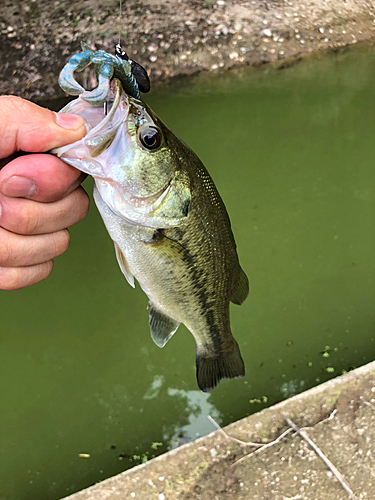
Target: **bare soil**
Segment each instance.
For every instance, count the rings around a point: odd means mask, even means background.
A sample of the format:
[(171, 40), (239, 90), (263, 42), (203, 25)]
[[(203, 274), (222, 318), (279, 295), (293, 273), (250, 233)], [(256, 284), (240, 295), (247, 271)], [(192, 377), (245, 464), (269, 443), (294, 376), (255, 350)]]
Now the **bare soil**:
[(58, 74), (69, 57), (80, 49), (80, 40), (86, 41), (92, 48), (113, 51), (121, 30), (122, 44), (131, 57), (147, 68), (154, 84), (170, 78), (191, 75), (201, 71), (220, 71), (241, 65), (259, 65), (271, 62), (282, 65), (308, 54), (326, 50), (338, 50), (342, 47), (373, 38), (375, 33), (375, 8), (371, 1), (349, 0), (301, 0), (295, 1), (277, 0), (123, 0), (121, 24), (119, 20), (119, 0), (5, 0), (0, 13), (0, 93), (17, 95), (36, 100), (63, 96), (57, 82)]

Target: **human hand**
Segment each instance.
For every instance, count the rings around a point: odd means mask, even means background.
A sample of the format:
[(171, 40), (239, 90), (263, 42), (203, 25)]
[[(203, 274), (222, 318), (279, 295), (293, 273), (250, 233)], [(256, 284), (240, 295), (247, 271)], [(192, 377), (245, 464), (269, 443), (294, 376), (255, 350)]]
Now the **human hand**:
[[(45, 279), (52, 271), (53, 259), (65, 252), (69, 245), (70, 238), (67, 228), (79, 222), (86, 216), (89, 205), (88, 196), (80, 185), (86, 176), (52, 155), (44, 154), (32, 154), (18, 157), (6, 164), (0, 171), (0, 290), (14, 290), (26, 287)], [(19, 151), (35, 153), (43, 153), (53, 148), (62, 146), (81, 139), (86, 133), (83, 118), (73, 115), (53, 112), (22, 99), (11, 96), (0, 96), (0, 161)]]

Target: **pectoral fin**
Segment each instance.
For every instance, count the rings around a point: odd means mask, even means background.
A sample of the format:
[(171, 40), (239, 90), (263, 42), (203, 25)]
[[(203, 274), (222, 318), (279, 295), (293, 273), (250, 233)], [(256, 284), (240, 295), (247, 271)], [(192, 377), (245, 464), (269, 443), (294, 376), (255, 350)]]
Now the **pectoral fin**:
[(235, 304), (240, 305), (244, 302), (248, 295), (249, 291), (249, 282), (247, 277), (241, 267), (240, 272), (238, 277), (235, 283), (234, 288), (231, 299), (231, 302)]
[(116, 257), (121, 270), (129, 284), (134, 288), (135, 288), (134, 279), (134, 277), (130, 271), (129, 266), (121, 250), (117, 244), (118, 243), (114, 242)]
[(149, 305), (150, 309), (149, 316), (150, 333), (153, 340), (158, 347), (162, 348), (168, 341), (173, 335), (176, 331), (180, 323), (177, 322), (163, 313), (159, 310), (150, 302)]

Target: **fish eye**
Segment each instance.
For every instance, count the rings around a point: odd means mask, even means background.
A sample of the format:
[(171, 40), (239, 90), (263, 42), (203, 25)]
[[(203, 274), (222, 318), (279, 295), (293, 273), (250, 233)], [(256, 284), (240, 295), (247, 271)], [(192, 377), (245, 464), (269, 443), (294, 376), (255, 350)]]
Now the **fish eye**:
[(157, 128), (147, 125), (139, 130), (139, 139), (143, 147), (148, 150), (153, 151), (159, 149), (162, 143), (162, 137), (161, 133)]

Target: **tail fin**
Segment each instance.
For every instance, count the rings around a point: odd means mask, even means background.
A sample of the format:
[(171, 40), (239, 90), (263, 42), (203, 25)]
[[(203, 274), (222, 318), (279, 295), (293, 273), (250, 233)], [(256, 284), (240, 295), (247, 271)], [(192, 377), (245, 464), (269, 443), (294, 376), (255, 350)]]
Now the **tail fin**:
[(223, 353), (219, 356), (215, 357), (210, 357), (206, 355), (202, 354), (198, 350), (196, 358), (196, 372), (198, 387), (204, 392), (210, 391), (216, 387), (220, 380), (224, 378), (233, 379), (242, 377), (245, 373), (245, 367), (239, 349), (238, 345), (235, 341), (234, 349), (227, 353)]

